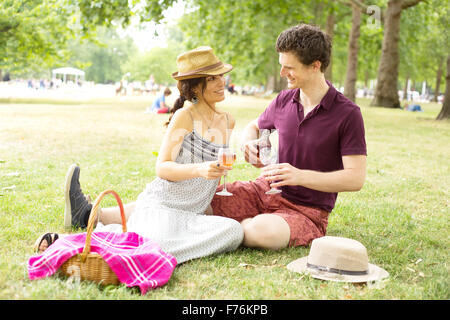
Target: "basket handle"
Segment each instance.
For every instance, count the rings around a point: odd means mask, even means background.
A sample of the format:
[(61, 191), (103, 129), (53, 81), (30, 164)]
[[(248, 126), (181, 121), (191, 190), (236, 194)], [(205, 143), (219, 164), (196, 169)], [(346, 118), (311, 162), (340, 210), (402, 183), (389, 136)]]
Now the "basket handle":
[(105, 190), (97, 197), (91, 210), (87, 228), (87, 232), (85, 244), (83, 251), (81, 254), (81, 261), (85, 263), (87, 256), (90, 252), (91, 246), (91, 236), (94, 227), (94, 223), (97, 219), (97, 213), (100, 202), (106, 194), (111, 194), (115, 197), (120, 209), (121, 218), (122, 224), (122, 228), (123, 232), (127, 232), (126, 224), (126, 220), (124, 211), (123, 204), (119, 196), (115, 191), (111, 190)]

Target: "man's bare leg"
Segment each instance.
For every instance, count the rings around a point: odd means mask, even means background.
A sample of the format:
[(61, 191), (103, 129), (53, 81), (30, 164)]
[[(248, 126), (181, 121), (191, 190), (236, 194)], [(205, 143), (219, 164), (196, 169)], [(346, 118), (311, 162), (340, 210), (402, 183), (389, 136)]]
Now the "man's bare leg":
[(251, 218), (247, 218), (240, 222), (244, 230), (244, 236), (243, 245), (247, 247), (251, 247), (265, 249), (276, 250), (284, 248), (288, 246), (290, 237), (290, 229), (288, 224), (282, 217), (272, 214), (261, 214)]

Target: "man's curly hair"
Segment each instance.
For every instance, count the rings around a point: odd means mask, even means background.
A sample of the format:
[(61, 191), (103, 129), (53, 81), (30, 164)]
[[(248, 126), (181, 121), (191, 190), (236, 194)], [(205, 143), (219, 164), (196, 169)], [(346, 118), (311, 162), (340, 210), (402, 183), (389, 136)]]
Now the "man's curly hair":
[(332, 47), (331, 38), (317, 26), (306, 24), (300, 24), (284, 31), (277, 37), (276, 48), (277, 52), (293, 52), (302, 64), (309, 65), (318, 60), (321, 62), (321, 72), (324, 72), (330, 63), (331, 49)]

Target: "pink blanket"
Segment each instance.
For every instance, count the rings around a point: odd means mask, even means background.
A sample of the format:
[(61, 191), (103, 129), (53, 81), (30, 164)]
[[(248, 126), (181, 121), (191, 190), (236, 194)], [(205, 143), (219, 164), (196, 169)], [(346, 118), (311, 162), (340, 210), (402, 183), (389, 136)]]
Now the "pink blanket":
[[(124, 283), (127, 287), (139, 286), (142, 294), (145, 294), (149, 288), (154, 288), (162, 286), (168, 282), (177, 263), (176, 259), (171, 255), (162, 251), (157, 243), (147, 238), (141, 236), (133, 232), (120, 233), (106, 232), (93, 232), (91, 238), (91, 252), (100, 254), (116, 274), (120, 282)], [(28, 273), (31, 280), (45, 277), (53, 275), (62, 264), (71, 257), (82, 252), (85, 244), (86, 233), (79, 233), (66, 236), (57, 240), (46, 250), (42, 254), (30, 257), (28, 264)]]

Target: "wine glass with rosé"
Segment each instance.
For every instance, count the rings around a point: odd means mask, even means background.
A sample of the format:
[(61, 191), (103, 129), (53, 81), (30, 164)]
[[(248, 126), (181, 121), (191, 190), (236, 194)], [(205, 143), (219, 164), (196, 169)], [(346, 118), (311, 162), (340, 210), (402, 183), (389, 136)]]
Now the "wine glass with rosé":
[[(218, 159), (220, 164), (224, 166), (229, 167), (231, 168), (234, 163), (236, 160), (236, 153), (234, 152), (229, 148), (220, 148), (218, 152)], [(225, 196), (232, 196), (233, 194), (229, 192), (226, 188), (226, 173), (224, 176), (223, 190), (219, 192), (215, 193), (218, 195)]]

